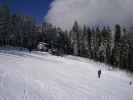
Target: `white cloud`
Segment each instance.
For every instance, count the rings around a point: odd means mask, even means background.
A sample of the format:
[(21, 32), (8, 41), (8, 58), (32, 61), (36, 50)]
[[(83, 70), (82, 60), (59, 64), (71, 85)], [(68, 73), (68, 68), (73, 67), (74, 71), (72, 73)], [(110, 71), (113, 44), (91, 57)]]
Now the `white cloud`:
[(46, 21), (55, 25), (63, 28), (64, 29), (70, 29), (72, 26), (75, 20), (76, 20), (81, 24), (79, 25), (88, 24), (88, 25), (101, 24), (111, 25), (114, 24), (124, 24), (122, 25), (132, 24), (133, 22), (133, 0), (54, 0), (51, 4), (50, 8), (48, 12), (47, 16), (45, 16), (45, 19)]

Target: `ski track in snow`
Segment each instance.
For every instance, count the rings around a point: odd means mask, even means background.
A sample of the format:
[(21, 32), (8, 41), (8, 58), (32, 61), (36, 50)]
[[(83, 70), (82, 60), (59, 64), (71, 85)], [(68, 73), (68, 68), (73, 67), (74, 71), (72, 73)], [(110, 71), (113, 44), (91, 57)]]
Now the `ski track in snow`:
[[(28, 51), (6, 50), (0, 50), (0, 100), (133, 100), (133, 85), (131, 86), (129, 85), (129, 81), (133, 81), (133, 77), (130, 77), (125, 73), (121, 71), (109, 71), (106, 66), (106, 65), (94, 62), (94, 61), (83, 58), (70, 56), (63, 57), (59, 57), (53, 56), (47, 53), (43, 53), (35, 51), (31, 53), (26, 52)], [(97, 75), (97, 71), (98, 69), (102, 69), (101, 79), (98, 79)]]

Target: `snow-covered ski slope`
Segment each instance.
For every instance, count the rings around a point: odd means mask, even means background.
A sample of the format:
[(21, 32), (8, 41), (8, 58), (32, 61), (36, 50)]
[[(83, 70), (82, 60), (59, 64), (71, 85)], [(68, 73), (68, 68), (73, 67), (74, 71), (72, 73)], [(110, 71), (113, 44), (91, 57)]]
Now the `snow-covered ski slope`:
[[(119, 71), (108, 70), (108, 68), (104, 67), (104, 64), (96, 63), (92, 61), (82, 58), (70, 56), (64, 57), (59, 57), (53, 56), (47, 53), (34, 52), (30, 53), (26, 52), (27, 51), (7, 50), (0, 50), (0, 100), (133, 100), (133, 84), (131, 87), (129, 84), (130, 81), (133, 81), (133, 77), (131, 76), (126, 75), (126, 73)], [(97, 72), (98, 69), (102, 69), (101, 79), (98, 79)]]

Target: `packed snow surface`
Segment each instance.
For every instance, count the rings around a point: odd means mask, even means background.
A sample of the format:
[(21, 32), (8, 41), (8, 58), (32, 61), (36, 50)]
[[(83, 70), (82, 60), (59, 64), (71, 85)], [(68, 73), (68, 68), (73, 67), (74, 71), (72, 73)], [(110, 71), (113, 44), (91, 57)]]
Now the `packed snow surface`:
[[(43, 53), (35, 51), (31, 53), (27, 51), (9, 50), (0, 50), (0, 100), (133, 100), (133, 85), (129, 85), (129, 81), (133, 81), (133, 77), (128, 75), (125, 73), (121, 71), (109, 69), (106, 65), (94, 62), (95, 61), (88, 60), (83, 58), (70, 56), (62, 57), (53, 56), (47, 53)], [(102, 70), (101, 78), (99, 80), (97, 73), (98, 69)]]

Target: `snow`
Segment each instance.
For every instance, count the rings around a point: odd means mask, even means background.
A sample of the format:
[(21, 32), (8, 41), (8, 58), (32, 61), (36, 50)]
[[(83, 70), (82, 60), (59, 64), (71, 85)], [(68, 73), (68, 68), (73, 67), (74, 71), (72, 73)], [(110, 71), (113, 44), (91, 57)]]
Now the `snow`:
[[(27, 51), (11, 50), (2, 50), (1, 48), (0, 53), (0, 100), (133, 100), (133, 84), (131, 87), (129, 84), (130, 81), (133, 81), (133, 76), (128, 76), (125, 72), (116, 70), (108, 70), (108, 69), (107, 65), (106, 65), (99, 63), (94, 62), (94, 61), (83, 58), (71, 56), (61, 57), (53, 56), (49, 54), (44, 52), (45, 53), (35, 51), (31, 53)], [(99, 79), (97, 75), (98, 68), (102, 70), (101, 78)]]

